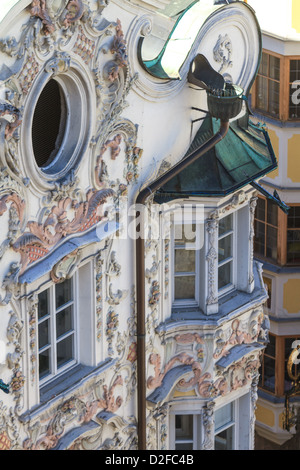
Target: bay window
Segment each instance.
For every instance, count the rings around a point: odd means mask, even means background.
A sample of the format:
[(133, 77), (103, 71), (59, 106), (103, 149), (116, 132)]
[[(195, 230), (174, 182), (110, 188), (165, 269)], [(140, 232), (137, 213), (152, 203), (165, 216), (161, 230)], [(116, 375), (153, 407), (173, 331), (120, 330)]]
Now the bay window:
[(264, 50), (262, 54), (262, 58), (255, 83), (252, 92), (252, 105), (258, 112), (282, 121), (300, 120), (300, 60), (299, 56), (285, 56)]
[(263, 197), (259, 197), (257, 203), (255, 215), (255, 221), (254, 252), (257, 257), (269, 260), (280, 265), (300, 265), (300, 205), (296, 205), (289, 204), (290, 208), (288, 215), (282, 212), (275, 203)]

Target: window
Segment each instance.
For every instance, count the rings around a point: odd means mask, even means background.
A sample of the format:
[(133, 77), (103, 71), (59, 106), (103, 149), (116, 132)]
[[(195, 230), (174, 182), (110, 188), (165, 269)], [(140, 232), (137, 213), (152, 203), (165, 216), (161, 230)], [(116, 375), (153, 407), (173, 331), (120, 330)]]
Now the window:
[(233, 402), (226, 405), (219, 409), (215, 413), (215, 450), (231, 450), (235, 449), (235, 425), (234, 406)]
[[(287, 361), (294, 347), (294, 342), (300, 340), (300, 336), (283, 337), (269, 334), (269, 342), (264, 352), (260, 372), (260, 378), (259, 387), (277, 396), (282, 396), (291, 388), (292, 384), (291, 380), (287, 372)], [(297, 369), (299, 366), (295, 363), (293, 373), (297, 373)]]
[(288, 214), (287, 221), (287, 264), (300, 264), (300, 206), (291, 206)]
[(68, 279), (61, 283), (56, 284), (45, 290), (38, 295), (38, 327), (39, 349), (39, 377), (41, 383), (49, 380), (67, 368), (73, 366), (76, 362), (76, 332), (74, 290), (74, 279)]
[(269, 200), (259, 197), (257, 203), (255, 218), (255, 225), (254, 248), (255, 255), (261, 258), (266, 258), (281, 265), (300, 265), (300, 205), (294, 205), (289, 204), (290, 208), (288, 215), (281, 211), (276, 204)]
[(67, 115), (66, 112), (66, 103), (62, 88), (56, 80), (50, 79), (43, 89), (36, 105), (33, 117), (32, 128), (32, 140), (34, 157), (39, 168), (47, 167), (55, 157), (62, 143), (65, 132)]
[(184, 300), (191, 301), (196, 301), (196, 276), (198, 269), (197, 270), (196, 247), (196, 224), (176, 224), (175, 227), (174, 243), (175, 247), (174, 274), (174, 293), (175, 301), (180, 301)]
[(262, 198), (258, 198), (255, 216), (255, 227), (254, 246), (254, 250), (257, 255), (277, 261), (277, 247), (278, 225), (278, 206), (271, 201)]
[(289, 104), (289, 119), (300, 119), (300, 101), (299, 97), (300, 77), (300, 59), (296, 60), (290, 60), (289, 88), (289, 95), (290, 99)]
[(194, 449), (194, 420), (195, 416), (191, 414), (184, 415), (175, 415), (175, 450), (190, 450)]
[(262, 58), (253, 90), (253, 106), (256, 110), (273, 118), (282, 120), (283, 121), (300, 119), (300, 58), (297, 56), (283, 56), (266, 51), (262, 52)]
[(262, 53), (262, 59), (257, 76), (256, 103), (256, 108), (274, 116), (279, 118), (279, 108), (280, 100), (279, 102), (280, 90), (280, 59), (272, 55), (266, 53)]
[(275, 375), (276, 353), (276, 336), (269, 334), (269, 342), (264, 352), (260, 373), (260, 384), (259, 382), (260, 387), (269, 392), (275, 393)]
[(233, 238), (234, 234), (233, 229), (233, 219), (235, 215), (231, 214), (219, 220), (218, 250), (218, 287), (220, 292), (229, 287), (232, 287), (233, 283), (233, 256), (234, 242)]

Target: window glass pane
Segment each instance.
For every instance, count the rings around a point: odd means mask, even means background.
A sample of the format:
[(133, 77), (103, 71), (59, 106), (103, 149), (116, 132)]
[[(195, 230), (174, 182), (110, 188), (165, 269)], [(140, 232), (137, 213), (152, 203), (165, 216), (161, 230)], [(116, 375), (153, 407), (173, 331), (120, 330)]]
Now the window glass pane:
[(288, 230), (287, 233), (287, 261), (288, 263), (292, 263), (299, 264), (300, 262), (300, 230)]
[(175, 439), (193, 439), (193, 415), (176, 415), (175, 420)]
[(292, 119), (299, 119), (300, 117), (300, 105), (299, 101), (300, 95), (300, 82), (298, 83), (295, 88), (294, 84), (290, 84), (289, 91), (289, 118)]
[(266, 249), (266, 256), (273, 259), (273, 260), (277, 260), (277, 229), (267, 225)]
[(300, 228), (300, 206), (290, 206), (290, 209), (288, 213), (287, 224), (288, 228)]
[(265, 217), (266, 201), (263, 199), (262, 198), (258, 198), (257, 200), (257, 204), (256, 209), (255, 218), (262, 221), (265, 221)]
[(39, 378), (41, 379), (50, 374), (50, 349), (47, 349), (39, 354)]
[(265, 350), (265, 353), (263, 354), (267, 354), (267, 355), (272, 357), (275, 358), (276, 348), (276, 340), (275, 336), (271, 335), (269, 335), (269, 341)]
[(178, 450), (193, 450), (193, 444), (191, 441), (190, 443), (186, 442), (187, 443), (176, 443), (175, 445), (175, 449)]
[(74, 341), (73, 335), (71, 335), (57, 343), (57, 368), (61, 367), (68, 362), (73, 359), (74, 355), (73, 351)]
[(258, 76), (257, 79), (257, 84), (256, 103), (256, 107), (263, 110), (268, 110), (268, 81), (265, 77)]
[(223, 431), (222, 431), (215, 436), (215, 447), (214, 445), (215, 450), (231, 450), (234, 448), (233, 445), (233, 426)]
[(195, 272), (195, 251), (193, 250), (187, 250), (181, 249), (183, 250), (176, 250), (175, 253), (175, 272)]
[(72, 305), (67, 308), (59, 312), (56, 316), (56, 332), (57, 338), (58, 338), (69, 331), (73, 329), (74, 325), (73, 324), (73, 307)]
[(275, 82), (271, 80), (269, 82), (269, 112), (277, 116), (279, 115), (279, 104), (280, 90), (280, 86), (278, 82)]
[(290, 63), (290, 80), (288, 81), (292, 82), (298, 80), (300, 80), (300, 60), (291, 60)]
[(228, 424), (230, 424), (233, 420), (233, 403), (230, 403), (215, 411), (215, 427), (216, 431), (221, 428)]
[(43, 348), (44, 347), (50, 343), (49, 330), (50, 327), (49, 320), (45, 320), (38, 325), (38, 337), (39, 349)]
[(232, 263), (231, 261), (223, 265), (218, 268), (218, 288), (221, 289), (229, 285), (232, 281), (231, 277), (232, 267)]
[(232, 223), (233, 217), (231, 213), (230, 215), (219, 220), (219, 236), (221, 236), (232, 229)]
[(38, 295), (38, 317), (39, 319), (49, 314), (49, 289), (42, 292)]
[(264, 355), (264, 367), (263, 369), (264, 373), (263, 388), (272, 392), (275, 392), (275, 359), (270, 358)]
[(175, 224), (175, 245), (185, 245), (185, 243), (194, 243), (196, 239), (196, 225), (194, 224), (182, 224), (184, 225)]
[(63, 282), (59, 284), (56, 284), (55, 292), (56, 304), (56, 309), (60, 307), (72, 299), (72, 283), (71, 279), (68, 279)]
[(267, 223), (276, 226), (278, 225), (278, 206), (275, 204), (269, 201), (268, 200), (267, 207)]
[(265, 255), (265, 224), (261, 222), (255, 221), (255, 230), (254, 245), (254, 249), (255, 253), (260, 255), (263, 256)]
[(269, 57), (269, 74), (270, 78), (280, 81), (280, 59), (271, 55)]
[(228, 258), (232, 256), (232, 235), (229, 235), (219, 240), (218, 249), (218, 261), (221, 262)]
[(268, 76), (268, 54), (264, 53), (262, 53), (262, 57), (258, 73), (265, 76)]
[(175, 279), (175, 299), (194, 299), (195, 297), (195, 276), (176, 276)]

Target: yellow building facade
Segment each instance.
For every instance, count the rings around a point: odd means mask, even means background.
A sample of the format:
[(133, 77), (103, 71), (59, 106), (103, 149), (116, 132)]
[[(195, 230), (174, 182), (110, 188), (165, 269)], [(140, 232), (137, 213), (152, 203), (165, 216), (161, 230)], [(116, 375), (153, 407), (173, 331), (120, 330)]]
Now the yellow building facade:
[[(255, 218), (255, 239), (254, 250), (255, 256), (263, 262), (264, 279), (269, 291), (269, 298), (267, 306), (270, 320), (270, 342), (265, 352), (261, 372), (258, 407), (256, 411), (257, 449), (267, 441), (280, 448), (290, 445), (290, 440), (296, 432), (294, 427), (289, 433), (284, 426), (285, 394), (291, 389), (291, 382), (286, 369), (288, 357), (296, 343), (300, 338), (300, 2), (296, 0), (288, 0), (284, 2), (266, 0), (262, 2), (251, 0), (247, 2), (254, 8), (261, 24), (263, 41), (263, 51), (260, 69), (252, 91), (251, 107), (258, 121), (262, 122), (266, 125), (279, 166), (259, 183), (270, 193), (278, 195), (290, 208), (287, 214), (277, 207), (266, 197), (259, 197)], [(297, 409), (297, 398), (295, 404)]]

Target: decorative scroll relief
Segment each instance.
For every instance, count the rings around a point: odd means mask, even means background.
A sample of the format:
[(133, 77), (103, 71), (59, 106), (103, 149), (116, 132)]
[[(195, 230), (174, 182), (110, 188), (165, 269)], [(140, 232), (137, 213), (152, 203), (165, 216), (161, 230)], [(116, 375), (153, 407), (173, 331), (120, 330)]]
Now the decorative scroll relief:
[[(93, 420), (97, 420), (97, 415), (103, 411), (110, 413), (114, 413), (119, 409), (123, 402), (121, 395), (116, 395), (120, 390), (123, 385), (123, 379), (121, 375), (116, 375), (110, 384), (106, 385), (103, 379), (94, 384), (90, 392), (90, 401), (85, 402), (82, 398), (72, 397), (65, 400), (62, 404), (52, 411), (52, 416), (47, 416), (46, 425), (41, 424), (42, 420), (45, 424), (45, 419), (37, 421), (29, 431), (30, 436), (23, 443), (24, 450), (50, 450), (57, 446), (60, 440), (70, 427), (76, 425), (78, 426), (89, 423)], [(99, 425), (98, 432), (102, 428)]]
[[(248, 384), (257, 376), (260, 365), (260, 357), (261, 351), (266, 343), (269, 325), (268, 320), (264, 315), (262, 309), (256, 309), (246, 317), (237, 318), (227, 325), (217, 330), (214, 336), (207, 334), (203, 337), (197, 333), (176, 333), (173, 339), (172, 355), (163, 366), (160, 353), (153, 353), (149, 355), (149, 369), (153, 372), (148, 375), (147, 386), (149, 390), (160, 388), (161, 392), (157, 392), (154, 396), (160, 400), (166, 400), (168, 394), (163, 391), (175, 389), (179, 391), (194, 391), (197, 396), (207, 399), (222, 396)], [(234, 347), (234, 353), (231, 360), (218, 362), (220, 359), (228, 356)], [(243, 356), (241, 359), (235, 349), (239, 346), (243, 346)], [(174, 384), (174, 376), (181, 374), (185, 376)], [(168, 373), (175, 368), (173, 375)]]
[[(125, 152), (124, 173), (125, 185), (135, 182), (138, 176), (137, 164), (141, 155), (141, 149), (136, 146), (137, 127), (131, 122), (120, 117), (122, 111), (126, 105), (125, 99), (136, 77), (130, 78), (128, 71), (127, 47), (120, 21), (109, 22), (102, 17), (102, 12), (108, 1), (98, 1), (96, 10), (92, 10), (95, 6), (81, 0), (61, 0), (61, 2), (48, 0), (33, 0), (29, 9), (30, 17), (22, 29), (21, 36), (17, 41), (14, 37), (0, 39), (0, 50), (15, 60), (14, 64), (10, 66), (3, 65), (0, 71), (0, 77), (7, 91), (6, 100), (0, 108), (0, 114), (8, 117), (10, 123), (6, 123), (5, 137), (7, 141), (2, 157), (2, 164), (9, 166), (16, 176), (27, 177), (31, 172), (25, 171), (20, 163), (19, 127), (21, 123), (23, 110), (26, 117), (26, 101), (32, 89), (40, 79), (43, 70), (54, 75), (68, 72), (69, 68), (78, 62), (77, 58), (82, 61), (82, 68), (88, 68), (94, 79), (94, 88), (97, 98), (96, 118), (97, 128), (92, 140), (92, 146), (96, 170), (91, 176), (94, 184), (99, 189), (103, 187), (101, 166), (103, 150), (109, 145), (119, 151), (118, 139), (122, 137), (126, 146)], [(113, 152), (111, 158), (116, 158)]]
[(21, 254), (21, 264), (22, 266), (20, 274), (25, 270), (28, 265), (44, 256), (61, 240), (69, 235), (85, 231), (102, 220), (105, 220), (105, 201), (114, 194), (111, 189), (97, 191), (91, 190), (87, 193), (85, 202), (79, 202), (70, 198), (66, 198), (59, 200), (57, 204), (51, 208), (49, 212), (44, 215), (41, 222), (28, 222), (26, 231), (15, 241), (12, 247), (15, 251)]
[(216, 62), (221, 65), (218, 71), (222, 75), (228, 68), (232, 67), (233, 63), (231, 59), (232, 57), (232, 42), (227, 34), (223, 35), (220, 34), (215, 45), (213, 49), (213, 57)]
[(250, 344), (258, 341), (263, 343), (267, 340), (268, 330), (268, 321), (263, 312), (259, 309), (253, 311), (249, 318), (244, 320), (236, 319), (226, 328), (217, 330), (215, 337), (215, 349), (213, 355), (214, 359), (220, 359), (228, 354), (232, 346), (244, 344)]

